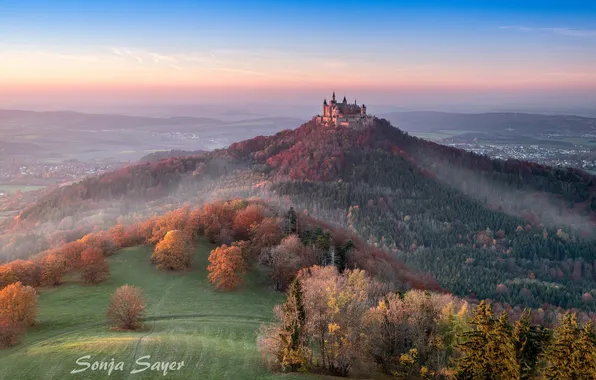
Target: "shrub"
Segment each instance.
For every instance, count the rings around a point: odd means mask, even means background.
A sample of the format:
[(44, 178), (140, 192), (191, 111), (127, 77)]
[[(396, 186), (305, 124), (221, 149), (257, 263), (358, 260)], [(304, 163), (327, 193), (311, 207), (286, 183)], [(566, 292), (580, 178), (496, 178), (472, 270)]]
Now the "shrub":
[(122, 329), (133, 330), (140, 328), (142, 326), (141, 321), (144, 314), (145, 304), (141, 289), (137, 287), (128, 285), (124, 285), (116, 290), (111, 297), (111, 300), (106, 314), (109, 321), (112, 325)]

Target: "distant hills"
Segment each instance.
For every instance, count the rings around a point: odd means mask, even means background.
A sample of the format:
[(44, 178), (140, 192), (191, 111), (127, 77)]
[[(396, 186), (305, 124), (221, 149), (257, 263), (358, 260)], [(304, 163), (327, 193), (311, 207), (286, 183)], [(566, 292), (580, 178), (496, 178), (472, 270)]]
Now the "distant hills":
[(429, 132), (445, 130), (475, 131), (489, 133), (499, 133), (519, 135), (527, 135), (561, 133), (572, 133), (576, 134), (589, 133), (596, 133), (596, 119), (569, 115), (550, 115), (519, 113), (491, 113), (469, 114), (423, 111), (415, 111), (411, 112), (393, 112), (380, 115), (407, 132)]

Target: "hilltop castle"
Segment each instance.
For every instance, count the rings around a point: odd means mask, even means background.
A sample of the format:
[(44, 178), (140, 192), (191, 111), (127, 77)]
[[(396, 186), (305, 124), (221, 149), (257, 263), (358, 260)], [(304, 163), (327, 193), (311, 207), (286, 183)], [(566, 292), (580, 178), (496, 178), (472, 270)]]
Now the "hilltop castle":
[(368, 118), (365, 105), (359, 106), (355, 99), (354, 103), (347, 103), (347, 99), (344, 97), (341, 103), (337, 102), (335, 92), (333, 92), (332, 98), (329, 104), (325, 98), (323, 105), (323, 114), (316, 117), (318, 123), (332, 123), (338, 126), (350, 126), (354, 124), (359, 124)]

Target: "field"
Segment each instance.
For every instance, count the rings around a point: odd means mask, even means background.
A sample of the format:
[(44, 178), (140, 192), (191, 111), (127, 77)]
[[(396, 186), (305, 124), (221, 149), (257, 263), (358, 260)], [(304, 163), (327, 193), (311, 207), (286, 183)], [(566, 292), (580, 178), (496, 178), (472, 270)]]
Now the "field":
[[(182, 273), (166, 273), (158, 271), (148, 263), (151, 247), (126, 248), (110, 259), (111, 276), (108, 282), (97, 286), (84, 286), (72, 281), (55, 288), (40, 290), (40, 312), (37, 326), (29, 330), (23, 343), (13, 348), (0, 351), (0, 379), (28, 380), (57, 379), (108, 379), (108, 370), (89, 370), (74, 374), (70, 371), (87, 368), (76, 364), (77, 359), (87, 355), (92, 358), (82, 360), (89, 363), (114, 360), (114, 368), (120, 361), (124, 370), (113, 370), (109, 379), (148, 379), (152, 378), (171, 379), (310, 379), (305, 375), (278, 375), (270, 373), (263, 365), (256, 347), (256, 333), (261, 323), (272, 319), (272, 307), (283, 300), (283, 295), (270, 290), (256, 273), (249, 273), (242, 288), (232, 292), (218, 292), (208, 283), (206, 270), (208, 253), (214, 247), (202, 242), (196, 250), (195, 269)], [(147, 303), (147, 318), (144, 332), (112, 332), (105, 323), (105, 312), (111, 292), (126, 283), (143, 288)], [(148, 370), (130, 375), (131, 370), (146, 368), (143, 363), (135, 364), (138, 359), (142, 362), (185, 362), (179, 371), (170, 371), (164, 376), (162, 370)]]

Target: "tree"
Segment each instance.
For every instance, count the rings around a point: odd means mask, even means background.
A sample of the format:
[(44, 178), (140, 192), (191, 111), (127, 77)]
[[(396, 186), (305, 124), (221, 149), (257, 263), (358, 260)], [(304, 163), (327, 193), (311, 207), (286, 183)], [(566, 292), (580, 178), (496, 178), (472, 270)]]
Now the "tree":
[(294, 207), (290, 207), (290, 208), (286, 214), (285, 218), (284, 229), (285, 234), (289, 235), (291, 234), (295, 234), (297, 231), (297, 215), (295, 210)]
[(596, 335), (594, 331), (594, 324), (590, 319), (581, 330), (574, 346), (573, 352), (571, 360), (580, 378), (591, 379), (596, 379)]
[(55, 253), (50, 253), (42, 259), (42, 267), (41, 280), (42, 284), (52, 286), (59, 285), (64, 274), (66, 270), (66, 259), (63, 257)]
[(229, 290), (238, 286), (242, 281), (242, 276), (246, 270), (246, 266), (241, 249), (237, 246), (228, 246), (224, 244), (216, 249), (212, 250), (208, 259), (210, 263), (207, 268), (209, 273), (208, 278), (215, 287), (220, 290)]
[(109, 273), (109, 265), (105, 258), (101, 249), (92, 247), (83, 251), (81, 255), (81, 261), (80, 266), (82, 271), (81, 276), (85, 284), (97, 284), (107, 280)]
[(180, 230), (173, 230), (168, 232), (156, 246), (151, 258), (152, 262), (156, 264), (157, 268), (169, 270), (178, 270), (190, 267), (192, 262), (192, 247), (185, 234)]
[(145, 309), (144, 297), (140, 288), (126, 284), (117, 289), (111, 297), (110, 303), (107, 310), (107, 317), (109, 321), (113, 325), (122, 329), (133, 330), (140, 328)]
[(34, 325), (38, 312), (38, 297), (37, 293), (33, 287), (24, 285), (20, 282), (16, 282), (5, 287), (4, 289), (0, 290), (0, 319), (6, 320), (18, 324), (25, 326)]
[(527, 308), (516, 322), (512, 334), (513, 341), (515, 348), (518, 379), (523, 380), (530, 379), (534, 379), (536, 375), (538, 363), (538, 359), (541, 354), (548, 337), (546, 331), (542, 328), (538, 328), (535, 326), (531, 326), (531, 313)]
[(545, 352), (545, 357), (547, 365), (544, 371), (544, 377), (549, 380), (565, 380), (580, 379), (582, 375), (578, 370), (574, 362), (574, 351), (580, 332), (576, 315), (568, 313), (564, 315), (560, 323), (554, 331), (553, 339), (549, 346)]
[(305, 345), (305, 335), (306, 313), (302, 298), (303, 294), (300, 281), (296, 278), (293, 282), (288, 293), (287, 299), (282, 307), (283, 317), (283, 332), (280, 334), (282, 342), (282, 355), (281, 365), (283, 371), (294, 371), (306, 365), (307, 357), (307, 351)]
[(493, 363), (489, 361), (486, 355), (486, 349), (489, 345), (490, 341), (489, 335), (493, 329), (494, 321), (494, 314), (489, 303), (482, 300), (476, 308), (471, 322), (473, 330), (462, 333), (460, 337), (462, 341), (457, 347), (461, 353), (461, 357), (457, 359), (457, 364), (455, 372), (456, 378), (461, 379), (492, 379), (496, 374)]
[(25, 330), (22, 324), (16, 323), (10, 319), (6, 317), (0, 317), (0, 346), (5, 348), (13, 346), (19, 343), (21, 336), (24, 334)]
[(263, 250), (259, 258), (260, 263), (269, 269), (269, 275), (273, 282), (274, 289), (281, 290), (285, 288), (292, 280), (296, 275), (301, 266), (301, 254), (304, 248), (297, 235), (290, 235), (282, 240), (278, 246)]
[(261, 223), (264, 218), (264, 210), (263, 206), (259, 205), (252, 204), (237, 212), (234, 218), (233, 222), (233, 226), (234, 236), (239, 240), (246, 240), (250, 238), (250, 233), (257, 225)]

